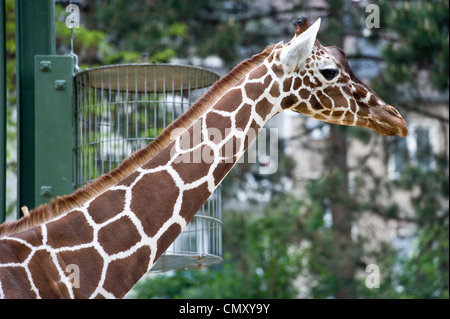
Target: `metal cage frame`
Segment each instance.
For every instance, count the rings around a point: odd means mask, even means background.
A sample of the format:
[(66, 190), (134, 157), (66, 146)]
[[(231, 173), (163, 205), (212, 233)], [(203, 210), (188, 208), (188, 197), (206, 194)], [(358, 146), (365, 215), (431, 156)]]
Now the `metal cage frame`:
[[(76, 74), (74, 79), (75, 93), (75, 164), (74, 181), (77, 188), (82, 186), (118, 166), (124, 159), (154, 140), (166, 127), (189, 108), (196, 100), (202, 96), (213, 83), (220, 78), (217, 74), (207, 69), (191, 66), (172, 64), (139, 63), (104, 66), (85, 70)], [(222, 251), (221, 193), (219, 188), (214, 192), (185, 229), (153, 267), (151, 271), (162, 271), (212, 265), (222, 261)]]

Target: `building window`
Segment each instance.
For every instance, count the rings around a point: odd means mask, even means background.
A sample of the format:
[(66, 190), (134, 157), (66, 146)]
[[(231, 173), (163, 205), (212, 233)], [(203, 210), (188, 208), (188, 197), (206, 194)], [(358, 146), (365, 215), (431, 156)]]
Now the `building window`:
[(397, 136), (393, 138), (390, 146), (389, 169), (389, 176), (392, 178), (398, 178), (400, 173), (409, 165), (420, 167), (424, 170), (429, 170), (434, 168), (435, 164), (435, 156), (438, 152), (439, 139), (438, 130), (438, 123), (433, 120), (422, 119), (422, 120), (409, 123), (409, 134), (405, 139)]

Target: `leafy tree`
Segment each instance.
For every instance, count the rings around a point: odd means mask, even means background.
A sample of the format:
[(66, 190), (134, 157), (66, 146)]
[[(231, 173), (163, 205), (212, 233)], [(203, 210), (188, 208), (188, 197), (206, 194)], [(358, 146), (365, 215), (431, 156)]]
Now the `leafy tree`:
[[(448, 197), (448, 157), (444, 154), (435, 158), (430, 149), (424, 153), (417, 153), (417, 163), (410, 162), (406, 156), (400, 180), (392, 181), (371, 169), (366, 160), (378, 155), (372, 152), (357, 159), (358, 167), (348, 166), (346, 137), (361, 138), (367, 143), (379, 144), (380, 136), (361, 134), (359, 130), (352, 128), (331, 127), (325, 155), (325, 173), (319, 180), (309, 182), (307, 195), (311, 201), (306, 225), (312, 226), (306, 234), (314, 244), (306, 250), (313, 297), (360, 297), (391, 298), (395, 297), (434, 298), (448, 297), (448, 207), (444, 204)], [(428, 97), (418, 84), (420, 78), (429, 78), (429, 88), (438, 91), (448, 91), (448, 1), (424, 2), (386, 1), (380, 3), (381, 29), (372, 31), (370, 39), (375, 44), (385, 44), (382, 53), (386, 66), (374, 82), (376, 91), (394, 105), (400, 104), (404, 114), (412, 111), (439, 119), (445, 125), (449, 120), (428, 111)], [(351, 229), (365, 212), (382, 217), (416, 224), (418, 230), (411, 254), (399, 252), (389, 245), (381, 244), (375, 249), (367, 249), (365, 243), (371, 240), (370, 235), (360, 235), (356, 238), (352, 238)], [(339, 22), (330, 22), (335, 37), (337, 32), (356, 34), (364, 29), (364, 20), (357, 25), (358, 17), (351, 17), (355, 10), (337, 1), (329, 1), (330, 8), (339, 8), (331, 14), (330, 21), (337, 18)], [(383, 288), (370, 291), (358, 277), (370, 260), (376, 260), (383, 270), (384, 281)], [(402, 206), (394, 202), (392, 194), (401, 189), (407, 190), (411, 195), (410, 202), (414, 210), (412, 216), (403, 210)], [(394, 152), (386, 146), (398, 142), (399, 138), (383, 138), (384, 153), (394, 156)], [(328, 210), (333, 220), (331, 227), (324, 228), (321, 221)], [(350, 188), (349, 172), (353, 174), (351, 180), (354, 186)], [(348, 26), (345, 31), (337, 26)], [(436, 162), (435, 167), (428, 165)]]
[[(213, 53), (219, 56), (227, 62), (234, 62), (237, 56), (236, 46), (242, 41), (241, 24), (229, 18), (228, 12), (233, 8), (227, 10), (224, 1), (179, 1), (175, 0), (167, 1), (156, 1), (140, 0), (136, 1), (115, 0), (95, 1), (84, 4), (85, 22), (89, 29), (99, 29), (108, 34), (110, 43), (121, 52), (126, 51), (146, 52), (150, 54), (149, 62), (168, 62), (171, 58), (192, 56), (207, 57)], [(120, 56), (113, 60), (109, 62), (120, 62)]]
[[(17, 174), (17, 165), (15, 153), (16, 149), (15, 144), (17, 136), (16, 123), (16, 112), (15, 108), (16, 102), (16, 94), (15, 90), (16, 80), (16, 61), (15, 54), (16, 50), (15, 31), (15, 16), (14, 12), (15, 4), (14, 0), (6, 0), (5, 7), (6, 17), (5, 15), (6, 33), (5, 43), (6, 45), (6, 68), (7, 112), (6, 116), (7, 120), (6, 126), (7, 132), (7, 148), (6, 153), (7, 161), (6, 165), (7, 173), (7, 178)], [(7, 215), (11, 213), (15, 209), (16, 205), (15, 201), (6, 202), (6, 211)], [(11, 190), (7, 188), (7, 199), (11, 197)]]

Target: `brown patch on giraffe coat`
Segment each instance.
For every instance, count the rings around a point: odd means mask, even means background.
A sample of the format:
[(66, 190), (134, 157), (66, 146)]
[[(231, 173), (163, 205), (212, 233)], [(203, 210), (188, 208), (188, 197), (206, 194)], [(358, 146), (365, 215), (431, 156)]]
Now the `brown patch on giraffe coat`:
[(236, 153), (237, 153), (240, 147), (241, 140), (235, 136), (232, 136), (222, 147), (219, 153), (221, 157), (226, 158), (225, 162), (234, 161)]
[[(79, 265), (79, 287), (75, 287), (73, 290), (75, 298), (86, 298), (92, 295), (100, 281), (104, 262), (102, 257), (98, 251), (92, 247), (71, 251), (63, 251), (57, 254), (58, 261), (64, 271), (68, 265)], [(68, 271), (64, 274), (70, 276), (72, 272)], [(87, 267), (83, 265), (89, 265)]]
[(311, 81), (310, 80), (309, 75), (305, 75), (303, 78), (303, 82), (306, 87), (315, 87)]
[(308, 107), (307, 103), (306, 103), (302, 101), (302, 102), (298, 103), (300, 104), (296, 106), (295, 111), (301, 113), (308, 115), (311, 113), (311, 112)]
[(153, 237), (167, 220), (171, 217), (174, 207), (174, 206), (179, 194), (179, 190), (169, 173), (165, 171), (161, 171), (145, 175), (134, 187), (132, 191), (132, 198), (130, 207), (141, 222), (145, 232), (148, 236)]
[(344, 118), (343, 122), (346, 124), (352, 124), (354, 121), (354, 117), (353, 113), (352, 113), (349, 111), (347, 111)]
[[(196, 122), (184, 132), (179, 136), (179, 141), (178, 145), (181, 150), (186, 151), (195, 148), (201, 144), (204, 140), (202, 132), (202, 127), (204, 122), (204, 118), (203, 118)], [(171, 158), (172, 152), (160, 152), (164, 153), (163, 157), (167, 159), (168, 162)], [(174, 152), (174, 142), (168, 147)]]
[(24, 231), (10, 237), (19, 238), (25, 241), (29, 244), (35, 247), (39, 247), (39, 246), (43, 245), (41, 229), (40, 227), (34, 227), (25, 231)]
[(371, 107), (376, 106), (378, 105), (378, 101), (377, 97), (373, 94), (370, 94), (370, 99), (369, 97), (368, 105)]
[[(342, 93), (349, 97), (353, 96), (352, 95), (351, 89), (349, 87), (345, 86), (341, 86), (340, 89), (340, 91), (344, 92)], [(338, 90), (339, 90), (339, 88), (335, 88)]]
[(275, 55), (276, 54), (272, 53), (268, 56), (267, 60), (269, 64), (272, 63), (273, 60)]
[(232, 112), (237, 109), (242, 102), (243, 99), (242, 94), (240, 89), (232, 89), (225, 95), (220, 99), (214, 107), (214, 109), (222, 111)]
[(4, 299), (34, 299), (38, 296), (33, 292), (30, 281), (28, 279), (27, 273), (24, 268), (20, 267), (8, 267), (6, 268), (0, 268), (0, 276), (4, 294)]
[(50, 253), (46, 251), (42, 250), (38, 250), (32, 257), (28, 265), (28, 269), (35, 269), (31, 273), (32, 280), (35, 286), (38, 290), (40, 297), (44, 299), (65, 298), (70, 298), (67, 288), (63, 282), (56, 280), (60, 278), (59, 273), (56, 267), (52, 261), (53, 260)]
[(367, 127), (368, 127), (369, 123), (369, 120), (365, 118), (358, 117), (356, 125), (358, 126)]
[(272, 76), (269, 74), (267, 74), (265, 78), (263, 84), (264, 82), (264, 87), (266, 88), (270, 88), (269, 87), (273, 80)]
[(269, 92), (271, 95), (271, 96), (275, 98), (279, 96), (280, 94), (280, 88), (278, 82), (274, 81), (272, 85)]
[(218, 144), (230, 134), (231, 123), (231, 119), (229, 117), (225, 117), (216, 113), (211, 112), (206, 115), (205, 123), (208, 131), (208, 135), (210, 140), (216, 144)]
[(19, 242), (10, 240), (0, 240), (0, 251), (2, 252), (0, 255), (0, 264), (13, 263), (22, 263), (28, 256), (32, 249)]
[[(323, 121), (327, 121), (328, 120), (327, 117), (326, 117), (323, 115), (319, 113), (315, 113), (313, 116), (315, 119)], [(333, 121), (330, 123), (334, 123)]]
[(272, 110), (273, 104), (268, 101), (266, 97), (256, 104), (255, 108), (256, 112), (260, 115), (263, 120), (266, 120), (267, 115), (270, 114), (271, 110)]
[(300, 77), (296, 77), (294, 81), (293, 90), (296, 91), (302, 86), (302, 79)]
[(205, 176), (205, 174), (211, 165), (214, 160), (214, 151), (210, 146), (206, 145), (202, 145), (201, 148), (192, 151), (186, 154), (184, 153), (186, 161), (174, 162), (171, 167), (178, 173), (182, 180), (186, 183), (191, 183)]
[(249, 74), (249, 80), (251, 80), (258, 79), (262, 77), (268, 72), (267, 67), (263, 64), (262, 64), (254, 70)]
[(280, 61), (281, 54), (281, 50), (274, 52), (274, 56), (277, 61)]
[(358, 103), (359, 107), (359, 109), (357, 113), (357, 114), (359, 118), (362, 117), (368, 117), (370, 113), (370, 112), (366, 105), (362, 104), (363, 103)]
[(125, 206), (125, 190), (109, 190), (101, 195), (91, 202), (88, 209), (89, 213), (93, 220), (97, 223), (102, 223), (122, 212)]
[(318, 87), (322, 86), (324, 84), (319, 80), (320, 79), (316, 77), (318, 76), (314, 76), (313, 79), (315, 83), (315, 86)]
[(294, 78), (290, 77), (286, 79), (285, 79), (283, 83), (283, 91), (285, 92), (289, 92), (291, 89), (293, 79)]
[(341, 74), (338, 79), (337, 82), (339, 84), (347, 84), (351, 81), (350, 77), (345, 75), (346, 74), (341, 73)]
[(157, 167), (166, 165), (170, 160), (171, 159), (170, 154), (170, 152), (160, 152), (152, 158), (152, 159), (142, 166), (143, 169), (152, 169), (157, 168)]
[(255, 120), (252, 120), (250, 127), (245, 136), (244, 147), (244, 149), (247, 149), (252, 141), (255, 139), (260, 129), (260, 127), (256, 122)]
[(319, 90), (319, 91), (316, 92), (316, 96), (320, 101), (321, 105), (325, 108), (330, 109), (333, 107), (333, 101), (326, 95)]
[(119, 186), (124, 186), (129, 187), (136, 179), (140, 174), (140, 172), (136, 172), (138, 171), (135, 172), (131, 174), (120, 182), (120, 183), (116, 184)]
[(323, 109), (323, 107), (314, 95), (311, 95), (309, 100), (311, 107), (315, 110), (319, 110)]
[(150, 248), (147, 246), (143, 246), (131, 255), (125, 258), (112, 261), (108, 266), (106, 273), (105, 281), (103, 286), (106, 291), (113, 292), (114, 296), (121, 299), (147, 271), (147, 269), (150, 259)]
[(103, 248), (107, 254), (111, 255), (128, 250), (140, 240), (140, 236), (135, 226), (131, 220), (128, 216), (124, 216), (119, 219), (101, 228), (98, 233), (98, 240), (100, 244)]
[(346, 111), (338, 110), (334, 110), (332, 113), (332, 117), (335, 118), (341, 118), (341, 117), (345, 112)]
[(256, 134), (258, 133), (261, 127), (255, 120), (252, 120), (252, 122), (250, 126), (251, 129), (255, 132), (256, 132)]
[(214, 179), (214, 184), (217, 185), (221, 182), (226, 175), (232, 168), (235, 162), (235, 158), (233, 161), (234, 162), (220, 162), (217, 166), (213, 173)]
[(282, 65), (274, 64), (272, 66), (272, 70), (274, 73), (278, 78), (282, 78), (284, 74), (284, 71)]
[(346, 107), (348, 106), (348, 102), (338, 87), (332, 86), (328, 86), (330, 87), (327, 87), (323, 90), (325, 94), (331, 98), (334, 102), (335, 107)]
[(235, 125), (238, 130), (244, 130), (246, 127), (250, 118), (251, 112), (251, 105), (247, 104), (245, 104), (238, 112), (235, 117)]
[(244, 88), (246, 95), (250, 100), (254, 101), (258, 99), (263, 93), (266, 87), (265, 86), (263, 83), (247, 83)]
[(328, 109), (324, 109), (326, 110), (322, 110), (321, 114), (327, 117), (329, 117), (329, 115), (330, 115), (332, 111)]
[(202, 206), (204, 202), (208, 199), (211, 194), (208, 189), (208, 183), (206, 182), (193, 189), (189, 190), (185, 190), (183, 193), (182, 203), (180, 211), (180, 216), (184, 218), (187, 222), (191, 222), (190, 221), (197, 212)]
[(47, 243), (50, 247), (56, 248), (76, 246), (92, 242), (94, 235), (93, 228), (89, 224), (84, 214), (79, 211), (72, 211), (58, 220), (50, 222), (47, 225), (48, 238)]
[(158, 240), (157, 243), (157, 250), (155, 258), (155, 262), (161, 256), (172, 243), (178, 236), (181, 232), (182, 230), (180, 225), (175, 223), (176, 224), (171, 225), (161, 236)]
[(299, 101), (296, 95), (295, 94), (291, 94), (285, 97), (284, 97), (281, 103), (281, 107), (284, 109), (289, 108), (295, 105)]
[(308, 99), (311, 94), (309, 90), (307, 89), (301, 89), (299, 92), (299, 94), (301, 98), (301, 99), (306, 100)]

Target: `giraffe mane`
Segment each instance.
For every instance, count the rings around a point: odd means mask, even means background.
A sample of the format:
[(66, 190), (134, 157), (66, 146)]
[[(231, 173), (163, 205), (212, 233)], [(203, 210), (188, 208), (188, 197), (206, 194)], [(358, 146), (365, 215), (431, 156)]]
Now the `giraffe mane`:
[(122, 180), (150, 160), (173, 141), (173, 132), (182, 132), (181, 128), (186, 130), (216, 103), (223, 95), (253, 69), (261, 64), (271, 53), (276, 45), (269, 45), (260, 53), (247, 60), (242, 62), (234, 68), (226, 75), (213, 84), (211, 88), (183, 114), (173, 122), (152, 142), (145, 147), (137, 151), (124, 160), (119, 166), (69, 195), (62, 196), (52, 199), (50, 203), (41, 205), (31, 210), (29, 214), (14, 222), (7, 222), (0, 225), (0, 237), (11, 235), (28, 229), (46, 222), (81, 206), (91, 199), (99, 195)]

